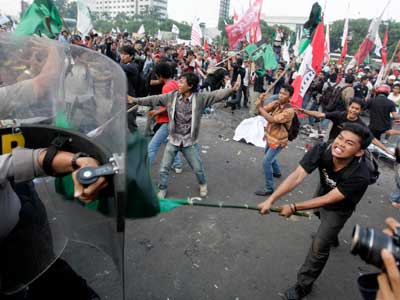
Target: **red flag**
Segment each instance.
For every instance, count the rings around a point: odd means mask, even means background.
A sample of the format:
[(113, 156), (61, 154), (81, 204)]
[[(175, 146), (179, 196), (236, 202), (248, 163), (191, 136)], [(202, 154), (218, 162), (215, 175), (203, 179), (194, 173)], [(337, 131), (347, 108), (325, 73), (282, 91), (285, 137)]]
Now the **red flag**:
[(256, 27), (259, 25), (259, 21), (261, 13), (262, 4), (263, 0), (255, 0), (253, 4), (240, 19), (236, 24), (226, 25), (226, 30), (229, 42), (230, 48), (234, 49), (238, 42), (245, 37), (246, 33), (250, 31), (252, 27)]
[(377, 39), (379, 26), (382, 16), (383, 12), (378, 18), (372, 20), (367, 35), (359, 47), (359, 48), (351, 62), (347, 66), (346, 70), (354, 67), (356, 64), (361, 65), (364, 61), (367, 56), (375, 45)]
[(323, 22), (320, 22), (315, 31), (313, 39), (310, 45), (306, 49), (304, 53), (304, 57), (298, 72), (297, 76), (292, 84), (294, 88), (294, 92), (293, 96), (291, 100), (292, 105), (296, 107), (301, 107), (304, 96), (315, 76), (321, 71), (324, 57), (324, 47), (325, 43), (324, 28)]
[(345, 59), (347, 54), (348, 42), (347, 37), (346, 40), (344, 42), (344, 46), (343, 46), (339, 62), (338, 63), (338, 64), (343, 65), (343, 64), (345, 61)]

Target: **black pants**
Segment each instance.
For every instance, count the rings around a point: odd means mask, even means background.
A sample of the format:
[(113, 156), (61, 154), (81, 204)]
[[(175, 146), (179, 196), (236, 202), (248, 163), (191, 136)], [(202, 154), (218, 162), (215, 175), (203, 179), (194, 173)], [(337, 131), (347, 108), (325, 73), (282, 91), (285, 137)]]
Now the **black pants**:
[(18, 286), (24, 286), (33, 279), (38, 278), (29, 285), (29, 288), (10, 296), (3, 295), (0, 291), (0, 300), (52, 300), (56, 299), (63, 300), (71, 299), (84, 300), (88, 299), (89, 291), (85, 280), (75, 273), (69, 265), (61, 259), (57, 259), (53, 252), (52, 237), (45, 207), (39, 197), (35, 190), (32, 182), (26, 182), (12, 185), (21, 202), (21, 209), (19, 215), (19, 221), (8, 236), (0, 243), (0, 272), (1, 288), (6, 291), (11, 290)]
[(328, 210), (324, 208), (319, 209), (321, 223), (315, 237), (312, 242), (310, 249), (306, 258), (298, 273), (297, 280), (297, 284), (306, 290), (311, 289), (314, 282), (321, 273), (328, 259), (331, 246), (336, 239), (339, 233), (348, 219), (352, 215), (352, 211), (347, 211), (345, 212)]

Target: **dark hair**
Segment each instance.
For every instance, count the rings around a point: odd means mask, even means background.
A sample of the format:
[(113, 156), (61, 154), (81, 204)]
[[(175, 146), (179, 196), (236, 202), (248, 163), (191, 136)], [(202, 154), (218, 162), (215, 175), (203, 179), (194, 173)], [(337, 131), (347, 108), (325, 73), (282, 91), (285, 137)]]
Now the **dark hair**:
[(130, 56), (134, 57), (136, 55), (136, 51), (134, 47), (129, 45), (125, 45), (120, 48), (120, 53), (125, 53), (129, 55)]
[(186, 78), (186, 81), (189, 86), (191, 86), (191, 92), (196, 92), (198, 88), (199, 80), (199, 78), (195, 73), (191, 72), (187, 72), (183, 74), (182, 73), (181, 78)]
[(360, 81), (369, 80), (369, 77), (366, 75), (365, 75), (361, 77)]
[(281, 89), (283, 89), (289, 92), (290, 96), (292, 96), (294, 92), (294, 88), (290, 85), (286, 84), (283, 84), (281, 87)]
[(243, 59), (241, 58), (237, 58), (236, 63), (238, 67), (241, 67), (243, 63)]
[(353, 75), (349, 74), (348, 73), (345, 77), (345, 83), (350, 84), (351, 84), (355, 81), (355, 77)]
[(173, 74), (171, 67), (168, 63), (164, 62), (160, 62), (156, 64), (154, 69), (156, 74), (161, 77), (167, 79), (171, 78)]
[(393, 84), (392, 89), (392, 91), (394, 87), (400, 87), (400, 83), (395, 83), (396, 84)]
[(361, 149), (366, 149), (371, 143), (373, 139), (373, 137), (368, 127), (355, 123), (345, 122), (342, 131), (349, 131), (359, 136), (360, 137), (360, 141)]
[(190, 51), (187, 51), (187, 56), (192, 55), (194, 56), (194, 52), (192, 50), (188, 50)]
[(353, 97), (355, 98), (351, 98), (349, 105), (349, 106), (353, 103), (355, 103), (359, 105), (360, 105), (361, 109), (364, 109), (364, 102), (361, 98), (357, 97)]
[(333, 73), (329, 75), (329, 80), (332, 82), (336, 82), (337, 78), (337, 74), (335, 73)]

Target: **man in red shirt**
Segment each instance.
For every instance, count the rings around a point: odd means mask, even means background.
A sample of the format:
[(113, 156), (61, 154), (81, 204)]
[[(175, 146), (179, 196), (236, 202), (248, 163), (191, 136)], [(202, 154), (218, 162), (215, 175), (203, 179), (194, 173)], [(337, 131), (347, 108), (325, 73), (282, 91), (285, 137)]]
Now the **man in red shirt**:
[[(158, 110), (152, 110), (148, 112), (148, 116), (156, 119), (156, 127), (157, 129), (148, 146), (149, 159), (151, 164), (155, 161), (156, 156), (161, 144), (166, 143), (169, 134), (168, 127), (169, 119), (166, 107), (160, 106)], [(159, 62), (155, 67), (155, 71), (161, 82), (163, 82), (162, 94), (166, 94), (174, 91), (178, 89), (178, 81), (172, 80), (173, 72), (171, 66), (167, 63), (163, 62)], [(178, 152), (172, 166), (176, 173), (182, 173), (182, 163)]]

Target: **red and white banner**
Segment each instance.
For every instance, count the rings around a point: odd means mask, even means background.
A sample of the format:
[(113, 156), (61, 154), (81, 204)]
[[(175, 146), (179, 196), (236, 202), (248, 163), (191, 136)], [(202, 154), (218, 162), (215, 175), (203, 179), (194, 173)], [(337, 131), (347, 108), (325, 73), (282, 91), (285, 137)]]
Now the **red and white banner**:
[(380, 49), (380, 54), (382, 61), (382, 65), (379, 73), (374, 86), (377, 87), (381, 84), (384, 79), (385, 74), (387, 74), (387, 47), (386, 49), (388, 38), (388, 32), (389, 26), (387, 25), (384, 37), (383, 43)]
[(253, 27), (255, 28), (259, 26), (259, 20), (260, 20), (262, 4), (263, 0), (255, 0), (252, 6), (248, 8), (244, 15), (243, 15), (236, 24), (226, 25), (226, 30), (229, 42), (230, 49), (234, 49), (238, 42), (246, 36), (246, 33), (250, 31)]
[(191, 45), (194, 46), (201, 46), (201, 39), (202, 35), (198, 20), (195, 20), (193, 23), (192, 27), (191, 36)]
[(339, 60), (338, 64), (342, 65), (344, 64), (347, 53), (348, 45), (348, 34), (349, 20), (347, 17), (344, 24), (343, 34), (341, 44), (342, 47), (341, 56)]
[(303, 98), (305, 94), (312, 82), (316, 75), (321, 71), (324, 57), (325, 38), (324, 35), (324, 26), (323, 22), (320, 22), (315, 31), (313, 39), (311, 43), (304, 52), (304, 56), (298, 72), (297, 76), (292, 84), (294, 89), (294, 93), (291, 99), (291, 104), (295, 107), (302, 107)]
[(362, 64), (367, 56), (371, 51), (375, 45), (379, 46), (378, 43), (377, 39), (379, 28), (383, 14), (387, 6), (386, 6), (380, 16), (372, 20), (367, 35), (359, 47), (359, 48), (354, 57), (349, 64), (346, 69), (347, 70), (354, 67), (354, 66), (358, 64), (358, 65)]
[(330, 34), (329, 23), (327, 23), (326, 26), (325, 40), (324, 57), (324, 63), (327, 64), (329, 63), (330, 59)]

